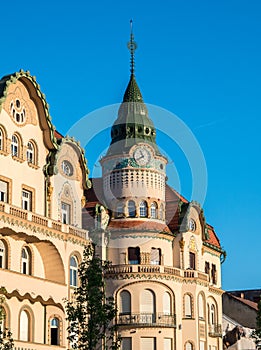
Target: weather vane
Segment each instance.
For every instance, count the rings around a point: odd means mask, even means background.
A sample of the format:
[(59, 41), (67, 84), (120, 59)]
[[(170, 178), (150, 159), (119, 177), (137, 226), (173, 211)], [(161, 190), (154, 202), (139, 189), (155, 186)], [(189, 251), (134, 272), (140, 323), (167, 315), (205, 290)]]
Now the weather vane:
[(131, 18), (130, 23), (130, 40), (127, 45), (131, 55), (130, 62), (130, 68), (131, 74), (134, 74), (134, 65), (135, 67), (134, 56), (135, 50), (137, 49), (137, 45), (135, 41), (134, 42), (133, 27), (133, 21)]

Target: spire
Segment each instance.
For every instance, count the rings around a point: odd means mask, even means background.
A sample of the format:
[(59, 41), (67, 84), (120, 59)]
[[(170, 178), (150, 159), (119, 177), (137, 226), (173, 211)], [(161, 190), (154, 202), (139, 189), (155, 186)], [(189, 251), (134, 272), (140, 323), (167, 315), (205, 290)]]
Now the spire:
[(130, 69), (131, 75), (134, 75), (135, 58), (134, 56), (136, 48), (137, 50), (137, 45), (135, 41), (134, 42), (133, 25), (133, 21), (131, 18), (130, 23), (130, 40), (127, 45), (130, 52)]

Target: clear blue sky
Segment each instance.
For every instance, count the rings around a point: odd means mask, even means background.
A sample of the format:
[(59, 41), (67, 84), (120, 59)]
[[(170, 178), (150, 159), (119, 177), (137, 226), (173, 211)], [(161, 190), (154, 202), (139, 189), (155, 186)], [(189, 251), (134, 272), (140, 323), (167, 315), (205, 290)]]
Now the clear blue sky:
[[(125, 44), (129, 38), (129, 20), (133, 17), (135, 38), (138, 44), (136, 55), (136, 76), (145, 101), (171, 111), (181, 118), (194, 134), (202, 149), (207, 164), (208, 176), (207, 198), (203, 204), (208, 223), (214, 226), (228, 257), (223, 266), (223, 288), (227, 290), (261, 288), (260, 255), (261, 231), (260, 227), (261, 205), (260, 163), (261, 65), (261, 2), (257, 0), (224, 0), (216, 1), (202, 0), (128, 1), (56, 1), (46, 0), (41, 2), (12, 0), (1, 2), (1, 76), (23, 68), (36, 76), (49, 104), (53, 122), (59, 131), (64, 133), (82, 117), (98, 108), (120, 102), (129, 77), (129, 54)], [(172, 157), (181, 181), (182, 195), (189, 197), (191, 189), (191, 174), (182, 153), (176, 149)], [(94, 161), (88, 148), (86, 155), (91, 167)], [(109, 140), (107, 132), (103, 140), (105, 147)], [(170, 183), (175, 184), (175, 179), (169, 174)]]

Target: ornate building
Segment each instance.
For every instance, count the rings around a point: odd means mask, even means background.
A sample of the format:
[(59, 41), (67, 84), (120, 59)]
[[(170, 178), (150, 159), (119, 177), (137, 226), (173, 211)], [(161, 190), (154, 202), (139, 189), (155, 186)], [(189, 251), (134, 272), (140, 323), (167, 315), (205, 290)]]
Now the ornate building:
[(84, 245), (88, 237), (88, 231), (81, 229), (82, 215), (82, 207), (85, 203), (84, 192), (90, 185), (84, 152), (73, 139), (62, 137), (52, 126), (47, 104), (34, 77), (27, 72), (21, 72), (3, 77), (0, 81), (0, 241), (0, 283), (7, 291), (4, 307), (5, 319), (1, 321), (0, 328), (6, 327), (11, 329), (16, 349), (47, 349), (53, 345), (59, 348), (67, 348), (67, 341), (64, 302), (63, 298), (69, 298), (71, 293), (77, 285), (77, 267), (80, 262)]
[(112, 262), (112, 266), (106, 273), (107, 292), (115, 297), (118, 309), (117, 323), (119, 327), (119, 333), (122, 338), (122, 350), (136, 349), (145, 350), (163, 349), (168, 350), (222, 350), (222, 306), (221, 273), (220, 264), (224, 253), (213, 228), (206, 222), (203, 211), (198, 203), (188, 201), (166, 184), (166, 168), (167, 160), (160, 152), (156, 142), (156, 131), (145, 104), (135, 78), (134, 69), (134, 51), (136, 46), (132, 33), (129, 45), (131, 53), (131, 76), (118, 112), (118, 116), (111, 129), (111, 142), (106, 155), (101, 159), (102, 179), (92, 179), (93, 187), (86, 192), (87, 201), (83, 224), (94, 233), (92, 237), (100, 247), (100, 254), (106, 259)]
[(23, 71), (0, 79), (0, 272), (1, 284), (7, 291), (4, 307), (6, 318), (2, 321), (13, 333), (16, 349), (35, 350), (56, 347), (67, 348), (64, 298), (69, 298), (77, 283), (77, 268), (80, 263), (84, 244), (88, 241), (88, 230), (97, 244), (100, 255), (113, 263), (105, 274), (107, 294), (114, 296), (118, 309), (117, 322), (122, 340), (121, 346), (123, 350), (139, 349), (144, 350), (222, 350), (221, 327), (222, 315), (220, 262), (224, 253), (213, 228), (206, 222), (203, 211), (198, 203), (187, 200), (166, 184), (166, 169), (167, 159), (161, 153), (156, 142), (156, 131), (136, 81), (134, 71), (134, 53), (136, 46), (132, 33), (129, 45), (131, 53), (131, 76), (111, 132), (111, 142), (106, 155), (101, 160), (102, 178), (92, 180), (91, 187), (83, 151), (75, 141), (56, 132), (52, 126), (46, 101), (34, 77)]

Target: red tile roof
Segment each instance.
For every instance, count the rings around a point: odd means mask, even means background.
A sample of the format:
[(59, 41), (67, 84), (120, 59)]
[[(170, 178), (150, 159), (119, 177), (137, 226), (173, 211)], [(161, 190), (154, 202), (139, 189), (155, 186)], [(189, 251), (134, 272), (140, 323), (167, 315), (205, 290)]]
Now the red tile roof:
[(56, 130), (54, 130), (54, 136), (58, 139), (62, 139), (64, 136)]
[(258, 304), (254, 302), (247, 299), (246, 299), (239, 297), (232, 295), (234, 294), (228, 293), (230, 297), (234, 298), (238, 300), (246, 305), (247, 305), (252, 308), (256, 310), (258, 310)]
[(171, 233), (171, 232), (167, 225), (158, 222), (152, 221), (146, 221), (131, 219), (123, 220), (116, 219), (112, 220), (111, 220), (108, 226), (111, 230), (117, 229), (126, 230), (130, 230), (153, 231)]

